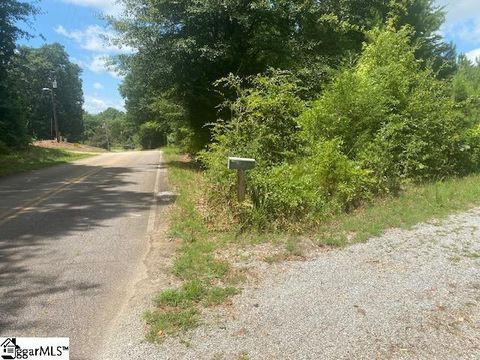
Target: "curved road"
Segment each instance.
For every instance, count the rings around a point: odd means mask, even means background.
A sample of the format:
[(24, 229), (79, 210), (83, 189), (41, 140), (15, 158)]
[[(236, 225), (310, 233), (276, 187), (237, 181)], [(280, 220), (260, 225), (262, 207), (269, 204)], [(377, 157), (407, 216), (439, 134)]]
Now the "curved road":
[(156, 210), (155, 194), (164, 186), (164, 173), (159, 151), (106, 154), (76, 162), (0, 179), (0, 336), (47, 336), (70, 337), (71, 359), (94, 359), (96, 351), (103, 341), (103, 335), (120, 308), (128, 298), (144, 266), (143, 259), (148, 249), (148, 233), (154, 230)]

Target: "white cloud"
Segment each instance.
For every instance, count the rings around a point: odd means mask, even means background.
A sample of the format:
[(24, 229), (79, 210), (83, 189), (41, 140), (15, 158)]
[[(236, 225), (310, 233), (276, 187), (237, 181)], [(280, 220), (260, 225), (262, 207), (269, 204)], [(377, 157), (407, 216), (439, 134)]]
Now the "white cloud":
[(120, 15), (123, 11), (123, 5), (119, 3), (115, 0), (62, 0), (66, 3), (81, 6), (94, 8), (101, 11), (103, 13), (109, 15)]
[(85, 110), (90, 113), (95, 114), (103, 111), (110, 107), (115, 108), (119, 110), (124, 111), (124, 105), (122, 100), (116, 100), (101, 98), (97, 96), (86, 95), (84, 105)]
[(102, 55), (97, 55), (88, 63), (83, 66), (85, 67), (96, 74), (106, 73), (110, 74), (112, 77), (120, 79), (122, 78), (122, 76), (116, 72), (114, 68), (110, 65), (108, 63), (108, 56), (104, 54)]
[(478, 60), (476, 59), (480, 59), (480, 48), (479, 48), (472, 50), (468, 52), (465, 54), (468, 59), (475, 63)]
[(81, 40), (81, 34), (77, 32), (69, 32), (61, 25), (54, 29), (57, 33), (67, 37), (75, 40), (78, 42), (82, 41)]
[(440, 33), (444, 36), (453, 40), (454, 42), (468, 44), (473, 47), (480, 44), (480, 7), (478, 4), (478, 0), (437, 0), (435, 4), (445, 7), (446, 15), (446, 22), (442, 27)]
[(103, 89), (103, 85), (101, 83), (97, 82), (96, 81), (93, 85), (94, 88), (98, 90)]
[[(87, 69), (97, 74), (102, 74), (106, 73), (117, 79), (123, 79), (123, 76), (116, 71), (114, 67), (108, 63), (109, 55), (105, 54), (99, 54), (101, 55), (96, 55), (85, 60), (81, 60), (71, 56), (70, 60), (74, 63), (78, 65), (83, 69)], [(103, 85), (97, 82), (93, 85), (96, 90), (103, 88)]]
[(107, 58), (105, 56), (99, 55), (94, 57), (92, 61), (88, 64), (86, 66), (88, 69), (96, 73), (101, 73), (108, 72)]
[(436, 5), (444, 7), (447, 12), (447, 25), (449, 24), (458, 23), (459, 21), (463, 21), (469, 18), (476, 17), (480, 17), (478, 0), (436, 0)]
[(115, 54), (132, 53), (134, 49), (127, 46), (118, 46), (112, 43), (115, 36), (114, 33), (97, 25), (90, 25), (83, 30), (78, 30), (68, 31), (63, 25), (58, 25), (54, 30), (59, 34), (64, 36), (73, 40), (83, 49), (93, 52), (98, 52)]

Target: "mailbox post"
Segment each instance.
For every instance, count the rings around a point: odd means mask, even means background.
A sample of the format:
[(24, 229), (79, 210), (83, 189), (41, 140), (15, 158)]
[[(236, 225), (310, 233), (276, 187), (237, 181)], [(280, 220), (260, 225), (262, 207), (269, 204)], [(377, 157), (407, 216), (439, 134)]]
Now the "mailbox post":
[(232, 157), (228, 157), (228, 168), (231, 170), (237, 170), (237, 197), (239, 202), (243, 202), (245, 200), (246, 188), (246, 171), (254, 168), (256, 164), (255, 159), (244, 158)]

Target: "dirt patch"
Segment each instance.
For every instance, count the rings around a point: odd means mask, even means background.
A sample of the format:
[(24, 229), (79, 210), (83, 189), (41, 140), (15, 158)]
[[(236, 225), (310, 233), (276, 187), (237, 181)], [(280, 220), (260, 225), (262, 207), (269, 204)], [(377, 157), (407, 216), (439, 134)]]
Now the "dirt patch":
[(55, 149), (66, 150), (76, 152), (83, 152), (102, 153), (107, 152), (107, 150), (100, 148), (89, 146), (84, 144), (64, 142), (57, 142), (54, 140), (41, 140), (39, 141), (35, 141), (32, 145), (44, 148)]

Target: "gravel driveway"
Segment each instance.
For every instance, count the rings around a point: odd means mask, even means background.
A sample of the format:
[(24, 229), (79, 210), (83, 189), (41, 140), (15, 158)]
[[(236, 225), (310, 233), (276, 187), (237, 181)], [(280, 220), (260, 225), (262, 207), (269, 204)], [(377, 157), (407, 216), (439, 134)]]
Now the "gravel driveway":
[(126, 359), (133, 355), (151, 359), (480, 359), (480, 208), (450, 217), (446, 221), (419, 225), (411, 230), (390, 230), (383, 236), (344, 249), (322, 253), (315, 260), (264, 266), (264, 271), (260, 281), (234, 298), (232, 305), (207, 313), (207, 323), (181, 339), (171, 338), (160, 346), (143, 343), (137, 344), (124, 353)]

